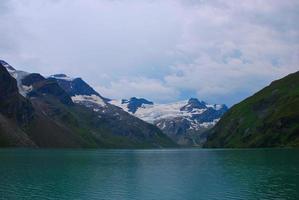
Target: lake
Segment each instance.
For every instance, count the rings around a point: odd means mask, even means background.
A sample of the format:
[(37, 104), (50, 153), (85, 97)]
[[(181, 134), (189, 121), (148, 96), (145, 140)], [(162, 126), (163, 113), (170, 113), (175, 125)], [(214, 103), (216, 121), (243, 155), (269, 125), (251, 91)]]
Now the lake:
[(247, 149), (237, 150), (229, 149), (225, 150), (221, 149), (216, 150), (208, 149), (176, 149), (154, 150), (51, 150), (18, 149), (0, 149), (0, 199), (77, 199), (130, 200), (185, 200), (220, 199), (299, 199), (299, 149)]

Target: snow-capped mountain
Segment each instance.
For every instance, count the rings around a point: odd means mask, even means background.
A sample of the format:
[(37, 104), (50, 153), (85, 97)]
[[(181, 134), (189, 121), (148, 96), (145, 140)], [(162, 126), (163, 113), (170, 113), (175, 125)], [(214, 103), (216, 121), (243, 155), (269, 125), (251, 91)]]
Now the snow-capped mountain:
[(49, 77), (49, 79), (55, 79), (58, 83), (71, 97), (73, 102), (75, 103), (82, 104), (88, 107), (92, 107), (95, 111), (99, 110), (99, 108), (104, 108), (107, 104), (108, 99), (103, 97), (84, 81), (80, 78), (72, 78), (64, 74), (57, 74)]
[(178, 143), (182, 145), (199, 145), (206, 139), (201, 133), (214, 126), (218, 122), (221, 117), (228, 109), (226, 105), (216, 104), (212, 105), (194, 98), (184, 101), (166, 104), (155, 104), (145, 99), (139, 99), (134, 97), (128, 100), (112, 100), (108, 102), (119, 107), (133, 115), (143, 120), (156, 125), (162, 130), (169, 136)]

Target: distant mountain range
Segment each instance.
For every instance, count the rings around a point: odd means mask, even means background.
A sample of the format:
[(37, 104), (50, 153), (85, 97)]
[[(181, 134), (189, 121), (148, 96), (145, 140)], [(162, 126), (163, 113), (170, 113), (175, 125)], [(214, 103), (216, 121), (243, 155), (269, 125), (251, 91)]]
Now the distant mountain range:
[(133, 97), (128, 100), (125, 99), (121, 100), (111, 100), (110, 103), (119, 107), (125, 111), (145, 121), (153, 124), (160, 128), (161, 130), (176, 142), (181, 145), (188, 146), (200, 146), (206, 141), (206, 135), (203, 133), (214, 126), (228, 109), (226, 105), (215, 104), (213, 105), (208, 104), (195, 98), (184, 101), (166, 104), (155, 104), (152, 102), (142, 98)]
[(108, 99), (102, 97), (85, 82), (79, 78), (72, 79), (64, 75), (55, 75), (48, 78), (36, 73), (30, 73), (17, 70), (4, 61), (0, 61), (0, 146), (19, 146), (46, 147), (64, 147), (81, 148), (85, 147), (94, 148), (150, 148), (173, 147), (178, 146), (158, 128), (131, 115), (119, 108), (108, 103)]
[(229, 109), (223, 104), (209, 104), (194, 98), (184, 101), (166, 104), (157, 104), (146, 99), (133, 97), (129, 99), (113, 100), (103, 97), (81, 78), (71, 78), (64, 74), (57, 74), (49, 77), (45, 77), (37, 73), (31, 73), (17, 70), (4, 61), (0, 60), (0, 147), (26, 147), (91, 148), (156, 148), (184, 146), (222, 147), (274, 147), (299, 146), (299, 71), (284, 78), (276, 81), (264, 89)]

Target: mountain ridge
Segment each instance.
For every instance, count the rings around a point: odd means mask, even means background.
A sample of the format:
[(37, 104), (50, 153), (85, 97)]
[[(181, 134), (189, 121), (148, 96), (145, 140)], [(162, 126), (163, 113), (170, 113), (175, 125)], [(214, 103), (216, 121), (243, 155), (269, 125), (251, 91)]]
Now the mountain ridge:
[(233, 148), (242, 147), (282, 147), (299, 146), (299, 70), (297, 72), (290, 74), (283, 78), (272, 82), (271, 84), (258, 92), (235, 105), (225, 114), (216, 126), (207, 133), (209, 135), (205, 147), (229, 147)]

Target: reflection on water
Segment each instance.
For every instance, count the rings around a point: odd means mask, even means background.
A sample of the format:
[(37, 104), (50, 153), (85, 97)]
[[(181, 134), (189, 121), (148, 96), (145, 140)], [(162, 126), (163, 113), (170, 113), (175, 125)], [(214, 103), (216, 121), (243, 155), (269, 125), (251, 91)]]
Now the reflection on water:
[(247, 150), (214, 150), (192, 149), (166, 150), (39, 150), (17, 149), (1, 149), (0, 154), (0, 199), (107, 199), (142, 200), (163, 199), (167, 200), (228, 199), (299, 199), (299, 149), (269, 149)]

